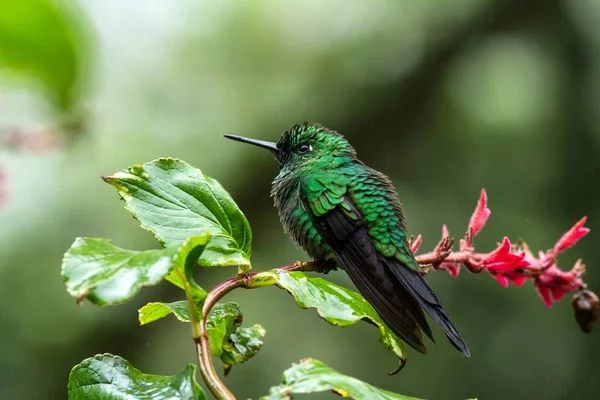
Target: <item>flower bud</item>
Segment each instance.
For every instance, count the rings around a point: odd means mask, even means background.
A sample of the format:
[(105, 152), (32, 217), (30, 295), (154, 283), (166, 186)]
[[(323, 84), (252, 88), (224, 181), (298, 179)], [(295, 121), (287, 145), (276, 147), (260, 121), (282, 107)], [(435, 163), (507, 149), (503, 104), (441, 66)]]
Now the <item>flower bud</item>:
[(572, 303), (575, 313), (575, 317), (581, 329), (586, 333), (591, 332), (599, 316), (599, 307), (600, 303), (597, 295), (589, 289), (584, 289), (575, 294), (572, 299)]

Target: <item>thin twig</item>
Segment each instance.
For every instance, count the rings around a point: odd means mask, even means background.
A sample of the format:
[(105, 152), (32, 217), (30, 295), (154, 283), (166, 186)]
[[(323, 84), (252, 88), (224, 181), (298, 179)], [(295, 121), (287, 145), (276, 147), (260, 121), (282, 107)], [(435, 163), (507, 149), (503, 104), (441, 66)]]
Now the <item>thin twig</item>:
[[(248, 283), (252, 277), (259, 273), (248, 273), (237, 275), (219, 284), (209, 292), (204, 302), (202, 309), (202, 317), (200, 321), (196, 323), (198, 334), (194, 339), (201, 373), (204, 380), (215, 397), (220, 400), (235, 400), (234, 396), (220, 379), (215, 370), (212, 360), (206, 326), (206, 322), (210, 312), (220, 299), (233, 290), (240, 287), (249, 288)], [(295, 271), (314, 271), (318, 269), (318, 264), (315, 262), (296, 262), (296, 263), (278, 268), (275, 270), (288, 272)], [(190, 314), (192, 314), (192, 307), (196, 313), (195, 302), (189, 300), (192, 291), (188, 297), (188, 304), (190, 307)]]
[[(447, 254), (440, 253), (436, 251), (420, 254), (415, 256), (416, 261), (422, 266), (433, 265), (439, 265), (443, 262), (447, 262), (464, 264), (471, 272), (479, 272), (483, 269), (474, 265), (473, 261), (477, 261), (483, 258), (486, 255), (467, 251), (451, 252)], [(425, 271), (430, 272), (431, 268)]]

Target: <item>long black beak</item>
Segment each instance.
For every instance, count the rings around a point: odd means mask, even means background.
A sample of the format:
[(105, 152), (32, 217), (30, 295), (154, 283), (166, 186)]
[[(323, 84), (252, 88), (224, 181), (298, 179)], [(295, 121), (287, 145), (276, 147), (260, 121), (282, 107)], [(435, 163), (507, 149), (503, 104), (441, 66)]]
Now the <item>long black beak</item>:
[(280, 151), (279, 150), (276, 143), (249, 138), (241, 136), (229, 134), (222, 135), (227, 138), (232, 140), (250, 144), (270, 150), (276, 154)]

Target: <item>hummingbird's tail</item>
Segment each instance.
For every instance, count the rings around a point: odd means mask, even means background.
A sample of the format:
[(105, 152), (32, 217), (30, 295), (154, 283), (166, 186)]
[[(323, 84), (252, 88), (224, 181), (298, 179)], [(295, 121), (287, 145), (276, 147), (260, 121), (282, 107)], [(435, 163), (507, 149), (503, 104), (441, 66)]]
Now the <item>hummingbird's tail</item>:
[[(396, 258), (385, 257), (377, 251), (362, 220), (357, 218), (350, 218), (340, 206), (322, 216), (323, 234), (346, 272), (358, 290), (375, 309), (384, 322), (403, 340), (421, 353), (426, 353), (426, 349), (422, 341), (422, 331), (435, 343), (432, 333), (424, 314), (424, 309), (444, 331), (451, 343), (466, 356), (471, 356), (468, 348), (432, 290), (417, 270), (411, 269)], [(407, 254), (411, 259), (413, 254)]]
[(401, 265), (400, 261), (385, 259), (388, 268), (398, 280), (404, 290), (408, 291), (413, 299), (423, 308), (440, 327), (454, 347), (467, 357), (470, 357), (470, 352), (466, 344), (458, 331), (451, 321), (449, 315), (442, 307), (438, 298), (431, 288), (423, 278), (420, 273)]

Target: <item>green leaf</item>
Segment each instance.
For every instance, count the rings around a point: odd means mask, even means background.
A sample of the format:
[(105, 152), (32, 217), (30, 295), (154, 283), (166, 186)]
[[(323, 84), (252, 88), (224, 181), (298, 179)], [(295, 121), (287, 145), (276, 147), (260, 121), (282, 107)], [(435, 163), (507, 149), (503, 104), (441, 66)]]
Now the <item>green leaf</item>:
[(263, 344), (262, 339), (266, 333), (264, 328), (259, 324), (255, 324), (254, 326), (247, 328), (240, 327), (234, 332), (231, 335), (228, 342), (223, 345), (223, 352), (221, 355), (221, 360), (227, 365), (232, 365), (238, 363), (242, 363), (248, 360), (256, 354), (261, 348)]
[(378, 388), (354, 378), (340, 373), (332, 369), (322, 362), (315, 359), (303, 359), (298, 364), (294, 364), (283, 373), (282, 380), (282, 385), (272, 387), (268, 395), (261, 397), (261, 400), (281, 400), (292, 399), (292, 394), (303, 394), (327, 391), (333, 391), (340, 396), (357, 400), (417, 400), (419, 399), (398, 394)]
[[(148, 303), (138, 310), (139, 320), (140, 325), (144, 325), (163, 318), (171, 314), (173, 314), (179, 321), (186, 322), (190, 322), (190, 316), (187, 301), (178, 301), (173, 303), (152, 302)], [(201, 317), (200, 311), (198, 314), (199, 320)], [(201, 310), (201, 304), (198, 309)]]
[(83, 65), (85, 63), (83, 50), (85, 45), (84, 41), (88, 38), (83, 28), (82, 15), (72, 15), (73, 5), (62, 6), (57, 2), (42, 0), (1, 0), (0, 5), (0, 69), (7, 68), (19, 74), (36, 80), (43, 85), (53, 101), (61, 108), (66, 109), (72, 105), (76, 84), (82, 73)]
[(103, 178), (108, 183), (115, 187), (125, 203), (125, 208), (132, 212), (141, 223), (142, 227), (152, 232), (166, 246), (180, 243), (190, 236), (210, 232), (212, 237), (208, 245), (199, 257), (198, 264), (203, 267), (224, 266), (238, 266), (241, 273), (250, 270), (251, 241), (252, 237), (248, 221), (226, 190), (215, 180), (206, 176), (199, 170), (180, 160), (171, 158), (161, 158), (142, 165), (137, 165)]
[(237, 363), (242, 363), (248, 360), (258, 352), (262, 346), (262, 342), (261, 338), (265, 336), (265, 330), (258, 324), (250, 328), (241, 328), (243, 317), (238, 304), (234, 302), (216, 304), (209, 314), (206, 323), (210, 351), (214, 355), (221, 358), (227, 371), (228, 366)]
[[(136, 251), (122, 249), (115, 246), (107, 239), (85, 238), (78, 238), (64, 256), (62, 268), (62, 276), (68, 293), (80, 302), (86, 298), (98, 305), (120, 304), (129, 300), (135, 296), (143, 286), (155, 285), (160, 282), (174, 265), (185, 265), (189, 258), (197, 256), (197, 251), (205, 247), (210, 237), (209, 233), (202, 236), (190, 237), (183, 245), (169, 247), (158, 250)], [(199, 294), (201, 289), (197, 287), (195, 292)]]
[[(164, 279), (180, 289), (185, 290), (185, 288), (180, 274), (175, 270), (171, 269)], [(200, 303), (204, 300), (206, 296), (206, 292), (201, 288), (196, 285), (192, 285), (191, 290), (192, 296), (196, 303)]]
[(206, 396), (195, 379), (195, 365), (189, 364), (180, 375), (172, 376), (165, 376), (144, 374), (135, 368), (127, 361), (121, 357), (109, 354), (99, 354), (82, 362), (74, 367), (70, 373), (68, 385), (68, 400), (86, 400), (90, 399), (99, 400), (117, 399), (128, 400), (134, 399), (143, 400), (174, 400), (178, 399), (185, 400), (205, 400)]
[(234, 302), (229, 302), (227, 303), (216, 304), (209, 313), (206, 323), (207, 332), (211, 353), (218, 357), (220, 357), (223, 352), (223, 346), (230, 336), (241, 324), (244, 319), (238, 304)]
[(295, 299), (298, 305), (303, 308), (316, 308), (319, 316), (332, 325), (344, 327), (356, 324), (359, 320), (364, 320), (378, 327), (380, 332), (380, 338), (383, 344), (399, 358), (402, 365), (405, 361), (407, 356), (406, 346), (403, 341), (391, 331), (381, 319), (372, 306), (359, 294), (351, 290), (335, 284), (319, 277), (310, 277), (300, 271), (286, 272), (274, 270), (255, 274), (250, 280), (248, 287), (256, 287), (274, 284), (288, 291)]

